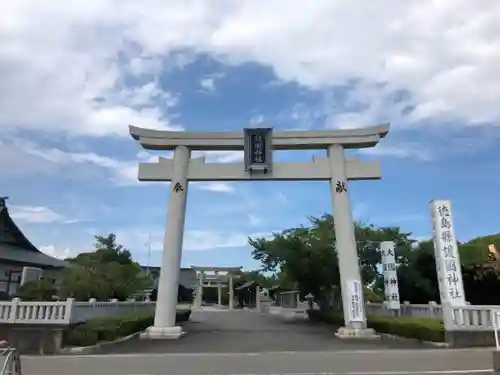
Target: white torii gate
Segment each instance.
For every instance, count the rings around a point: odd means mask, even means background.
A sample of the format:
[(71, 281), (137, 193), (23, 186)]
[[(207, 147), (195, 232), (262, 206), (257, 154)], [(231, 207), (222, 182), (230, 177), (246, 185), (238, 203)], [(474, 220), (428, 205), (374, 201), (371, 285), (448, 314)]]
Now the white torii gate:
[[(175, 325), (177, 292), (182, 249), (188, 187), (188, 181), (297, 180), (322, 180), (330, 182), (337, 249), (338, 253), (345, 324), (336, 334), (340, 337), (360, 337), (373, 336), (374, 330), (367, 329), (363, 301), (363, 287), (361, 282), (351, 208), (348, 191), (348, 180), (368, 180), (382, 178), (379, 163), (345, 158), (344, 150), (374, 147), (389, 132), (389, 124), (346, 130), (300, 131), (287, 131), (272, 133), (271, 128), (247, 129), (242, 132), (193, 132), (161, 131), (129, 126), (129, 132), (147, 150), (174, 150), (174, 157), (170, 159), (160, 157), (158, 163), (139, 163), (139, 181), (171, 181), (171, 189), (163, 248), (163, 253), (154, 324), (148, 328), (144, 336), (150, 338), (179, 338), (183, 333), (181, 327)], [(190, 159), (191, 150), (245, 150), (245, 163), (205, 163), (205, 157)], [(271, 163), (273, 149), (282, 150), (323, 149), (327, 151), (327, 157), (313, 157), (312, 162)]]
[[(195, 270), (198, 274), (197, 279), (198, 281), (196, 289), (196, 295), (194, 303), (194, 307), (201, 310), (203, 301), (203, 289), (206, 287), (217, 287), (218, 291), (218, 305), (220, 309), (222, 306), (222, 288), (227, 282), (228, 292), (229, 310), (233, 310), (234, 306), (234, 280), (242, 270), (243, 266), (235, 267), (228, 267), (196, 266), (192, 265), (191, 269)], [(212, 272), (216, 275), (207, 275), (206, 272)], [(223, 271), (223, 275), (218, 273)], [(215, 284), (210, 284), (215, 281)]]

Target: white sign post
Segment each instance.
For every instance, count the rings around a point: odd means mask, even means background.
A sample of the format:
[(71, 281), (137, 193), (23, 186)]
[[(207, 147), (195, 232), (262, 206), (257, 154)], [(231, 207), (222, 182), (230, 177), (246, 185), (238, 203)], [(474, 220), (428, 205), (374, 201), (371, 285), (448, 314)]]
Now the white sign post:
[(449, 200), (434, 200), (430, 202), (431, 217), (433, 225), (433, 236), (435, 252), (436, 266), (442, 303), (447, 302), (452, 306), (462, 306), (466, 304), (461, 269), (461, 265), (456, 238), (453, 225), (451, 203)]
[(392, 241), (383, 241), (380, 245), (380, 250), (383, 270), (384, 282), (384, 291), (386, 304), (389, 309), (398, 310), (400, 309), (400, 300), (397, 275), (397, 268), (395, 254), (395, 243)]
[(349, 321), (354, 322), (363, 322), (364, 317), (363, 310), (363, 296), (362, 285), (359, 280), (348, 280), (349, 300), (350, 305), (349, 308)]

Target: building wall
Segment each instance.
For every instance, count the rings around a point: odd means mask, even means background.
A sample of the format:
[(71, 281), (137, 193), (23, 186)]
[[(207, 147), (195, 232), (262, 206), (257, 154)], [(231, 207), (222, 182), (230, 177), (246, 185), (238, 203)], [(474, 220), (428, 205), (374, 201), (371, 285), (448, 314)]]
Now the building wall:
[[(179, 278), (179, 284), (185, 287), (185, 288), (192, 289), (196, 288), (197, 284), (197, 278), (196, 271), (190, 268), (181, 268)], [(152, 275), (159, 275), (160, 269), (159, 267), (151, 267)], [(159, 278), (154, 278), (153, 281), (152, 289), (157, 288), (158, 284)], [(143, 267), (146, 273), (147, 267)]]
[(11, 294), (16, 294), (21, 278), (22, 266), (18, 266), (2, 264), (0, 262), (0, 292), (5, 292)]
[[(0, 292), (6, 292), (11, 295), (16, 294), (20, 284), (23, 266), (19, 265), (6, 264), (0, 262)], [(55, 269), (51, 269), (49, 270), (44, 270), (43, 275), (44, 277), (53, 279), (57, 280), (60, 276), (61, 270)]]

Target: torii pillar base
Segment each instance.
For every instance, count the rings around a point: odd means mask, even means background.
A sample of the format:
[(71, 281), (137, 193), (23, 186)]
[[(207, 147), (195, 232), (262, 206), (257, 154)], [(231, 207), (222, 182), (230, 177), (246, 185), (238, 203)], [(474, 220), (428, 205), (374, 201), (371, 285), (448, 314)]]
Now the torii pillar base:
[(371, 328), (358, 328), (344, 327), (340, 327), (335, 334), (336, 337), (342, 339), (380, 339), (380, 336), (376, 334), (375, 330)]
[(174, 340), (178, 339), (184, 335), (185, 333), (180, 326), (166, 327), (159, 327), (151, 326), (146, 329), (140, 336), (141, 339), (166, 340)]

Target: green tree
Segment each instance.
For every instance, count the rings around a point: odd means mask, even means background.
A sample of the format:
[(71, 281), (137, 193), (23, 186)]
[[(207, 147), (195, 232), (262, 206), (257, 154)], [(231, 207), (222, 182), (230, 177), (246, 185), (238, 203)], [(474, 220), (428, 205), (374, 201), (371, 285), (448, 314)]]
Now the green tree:
[(278, 272), (274, 274), (276, 278), (276, 283), (273, 285), (279, 285), (281, 289), (286, 290), (296, 290), (298, 287), (296, 282), (288, 275), (285, 272), (279, 271)]
[(139, 265), (133, 261), (131, 253), (121, 245), (116, 243), (116, 237), (113, 233), (106, 236), (95, 236), (94, 252), (80, 253), (76, 258), (66, 259), (72, 265), (64, 272), (62, 285), (60, 293), (64, 298), (73, 297), (79, 300), (87, 300), (92, 297), (101, 300), (106, 300), (114, 298), (121, 300), (128, 298), (132, 293), (147, 287), (151, 281), (142, 271)]
[(489, 256), (488, 247), (490, 245), (494, 245), (498, 249), (500, 249), (500, 234), (494, 234), (496, 235), (491, 235), (480, 237), (475, 238), (465, 243), (459, 245), (460, 258), (462, 265), (467, 266), (472, 266), (487, 263), (489, 259), (488, 254)]
[(88, 265), (93, 262), (108, 263), (112, 263), (114, 262), (123, 265), (129, 265), (134, 264), (130, 251), (124, 248), (124, 246), (116, 243), (116, 234), (111, 233), (106, 236), (95, 235), (94, 251), (92, 252), (78, 254), (75, 258), (68, 258), (67, 261), (78, 264)]
[[(488, 245), (497, 243), (499, 235), (490, 235), (492, 236), (479, 237), (462, 244), (458, 244), (465, 294), (468, 301), (474, 304), (500, 304), (500, 297), (497, 292), (500, 288), (500, 271), (497, 261), (493, 260), (488, 261)], [(440, 302), (436, 269), (434, 244), (432, 240), (425, 240), (419, 242), (411, 252), (406, 254), (406, 262), (401, 262), (398, 271), (398, 277), (400, 296), (401, 300), (413, 303), (427, 303), (431, 301)], [(383, 288), (383, 280), (377, 280), (376, 288)]]
[(239, 273), (235, 283), (235, 287), (242, 285), (248, 282), (252, 282), (252, 281), (257, 283), (264, 288), (269, 288), (278, 284), (278, 280), (274, 274), (266, 275), (259, 270), (252, 270), (250, 271), (243, 271)]
[[(288, 229), (280, 233), (273, 233), (271, 239), (262, 238), (248, 239), (253, 249), (252, 254), (255, 259), (261, 261), (263, 271), (282, 272), (290, 281), (295, 283), (302, 296), (311, 293), (321, 308), (330, 308), (334, 300), (339, 301), (340, 289), (340, 277), (338, 263), (333, 219), (331, 215), (326, 214), (319, 218), (309, 218), (310, 226)], [(377, 267), (381, 264), (378, 249), (380, 241), (395, 241), (397, 253), (403, 262), (407, 262), (404, 258), (411, 251), (412, 241), (409, 233), (403, 233), (397, 228), (378, 228), (360, 223), (356, 223), (355, 228), (359, 260), (361, 269), (362, 278), (365, 285), (370, 285), (380, 277)]]
[(26, 282), (23, 286), (21, 286), (16, 296), (22, 300), (29, 301), (49, 301), (53, 300), (53, 297), (57, 295), (57, 290), (54, 283), (54, 280), (50, 279), (42, 278), (39, 280)]

